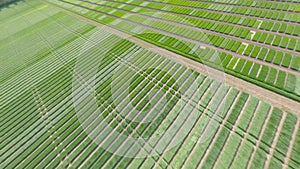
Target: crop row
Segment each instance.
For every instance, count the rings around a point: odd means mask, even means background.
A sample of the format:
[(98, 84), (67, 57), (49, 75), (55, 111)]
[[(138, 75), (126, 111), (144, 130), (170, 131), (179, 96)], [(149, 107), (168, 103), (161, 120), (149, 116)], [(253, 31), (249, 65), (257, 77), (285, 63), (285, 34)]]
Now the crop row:
[(300, 61), (299, 56), (294, 56), (290, 54), (281, 52), (282, 51), (277, 51), (273, 49), (269, 49), (264, 47), (255, 46), (251, 44), (250, 44), (243, 50), (243, 54), (250, 57), (259, 59), (271, 63), (285, 67), (291, 67), (289, 68), (295, 70), (299, 71), (300, 67), (299, 66)]
[[(87, 144), (91, 144), (91, 142), (85, 139), (83, 134), (79, 137), (80, 131), (81, 130), (75, 129), (79, 127), (77, 122), (77, 125), (71, 125), (74, 120), (70, 119), (75, 114), (70, 112), (68, 118), (62, 118), (60, 115), (55, 118), (55, 114), (51, 114), (46, 118), (51, 121), (55, 119), (61, 119), (58, 123), (52, 121), (52, 125), (56, 127), (52, 129), (50, 133), (49, 131), (46, 135), (35, 134), (38, 139), (36, 146), (32, 146), (29, 148), (25, 145), (23, 149), (27, 151), (22, 153), (22, 156), (18, 156), (14, 158), (14, 163), (9, 164), (11, 167), (19, 165), (23, 167), (27, 166), (29, 167), (38, 166), (40, 167), (48, 165), (51, 167), (58, 165), (61, 160), (64, 159), (67, 154), (71, 153), (66, 161), (72, 162), (79, 154), (77, 154), (83, 152), (80, 159), (83, 160), (91, 153), (97, 148), (93, 146), (86, 147)], [(56, 93), (60, 90), (65, 88), (69, 90), (70, 89), (68, 86), (60, 88), (55, 87), (57, 83), (64, 84), (70, 84), (70, 79), (66, 78), (71, 76), (69, 75), (63, 75), (58, 74), (58, 75), (53, 76), (41, 83), (42, 85), (38, 85), (44, 93), (41, 105), (37, 105), (39, 106), (46, 105), (46, 108), (51, 110), (56, 104), (51, 103), (57, 100), (52, 97), (60, 97), (61, 95), (52, 96), (52, 93)], [(101, 155), (98, 162), (93, 164), (101, 165), (107, 163), (108, 167), (112, 161), (118, 160), (118, 158), (110, 158), (113, 156), (109, 153), (105, 153), (102, 149), (97, 155)], [(118, 125), (117, 120), (117, 116), (113, 114), (113, 109), (109, 109), (109, 99), (108, 99), (102, 103), (104, 107), (103, 108), (107, 107), (109, 111), (104, 111), (103, 113), (107, 112), (109, 116), (106, 116), (112, 126)], [(120, 44), (120, 46), (115, 48), (114, 53), (124, 54), (124, 50), (128, 50), (132, 51), (139, 50), (136, 48), (129, 48), (124, 44)], [(154, 57), (145, 57), (137, 56), (138, 60), (134, 62), (141, 66), (146, 63), (150, 63), (148, 59), (154, 60), (158, 60)], [(57, 113), (60, 113), (59, 109), (62, 111), (66, 111), (71, 104), (67, 103), (61, 107), (58, 107)], [(50, 83), (49, 86), (53, 86), (51, 91), (48, 92), (42, 89), (45, 88), (51, 89), (44, 85)], [(57, 130), (57, 136), (53, 135), (53, 139), (44, 140)], [(155, 74), (156, 79), (161, 79), (163, 82), (166, 76), (159, 78), (159, 74)], [(109, 58), (110, 54), (104, 57), (107, 59), (107, 63), (112, 62)], [(171, 63), (169, 68), (171, 72), (177, 70), (178, 66), (173, 68), (175, 69), (170, 69)], [(182, 80), (186, 82), (182, 87), (188, 86), (187, 82), (191, 82), (188, 80)], [(82, 102), (79, 106), (83, 106), (89, 103), (87, 102)], [(55, 82), (54, 79), (61, 78), (65, 77), (60, 81)], [(81, 165), (79, 161), (73, 164), (73, 166)], [(101, 89), (99, 88), (96, 90), (106, 92), (108, 90)], [(126, 79), (124, 73), (119, 75), (125, 79)], [(96, 47), (106, 48), (102, 44)], [(165, 62), (156, 62), (156, 64), (165, 64)], [(87, 52), (87, 56), (88, 55), (97, 51)], [(28, 156), (26, 162), (23, 161), (26, 155)], [(110, 72), (112, 67), (108, 67), (107, 71)], [(60, 158), (55, 158), (58, 153), (60, 154)], [(90, 127), (97, 125), (101, 121), (99, 121)], [(88, 63), (85, 65), (80, 65), (88, 68)], [(107, 41), (104, 41), (103, 43), (110, 45)], [(106, 85), (100, 85), (103, 89)], [(86, 109), (87, 113), (92, 109)], [(114, 41), (114, 38), (111, 38), (110, 41)], [(160, 67), (157, 65), (152, 65), (155, 67)], [(140, 132), (143, 132), (144, 130), (139, 129)], [(169, 66), (165, 65), (163, 65), (167, 68)], [(35, 117), (32, 121), (36, 121)], [(76, 152), (72, 151), (76, 148)], [(72, 134), (67, 131), (72, 131)], [(20, 164), (21, 160), (24, 163)], [(128, 73), (127, 77), (131, 75)], [(112, 116), (111, 119), (107, 117)], [(77, 140), (74, 142), (70, 140)], [(123, 81), (120, 81), (120, 85)], [(68, 114), (67, 112), (62, 114)], [(53, 141), (55, 143), (50, 144)], [(58, 143), (62, 143), (59, 146)], [(165, 81), (167, 84), (168, 80)], [(177, 76), (181, 74), (180, 72)], [(213, 91), (215, 89), (210, 89)], [(95, 160), (94, 158), (90, 160)], [(52, 140), (56, 138), (56, 140)], [(62, 141), (64, 140), (68, 142)]]
[[(121, 30), (131, 34), (136, 34), (135, 30), (139, 30), (138, 31), (140, 35), (134, 35), (139, 37), (157, 45), (187, 56), (188, 55), (190, 55), (186, 53), (191, 50), (186, 49), (188, 48), (177, 47), (175, 51), (174, 47), (174, 43), (170, 45), (170, 43), (163, 43), (161, 39), (172, 39), (171, 37), (167, 38), (163, 35), (155, 36), (150, 36), (150, 37), (146, 34), (142, 34), (142, 32), (155, 32), (142, 28), (137, 29), (138, 26), (130, 23), (119, 20), (114, 23), (115, 19), (107, 15), (102, 15), (101, 13), (97, 16), (95, 12), (89, 11), (84, 15), (89, 18), (105, 24), (111, 23), (110, 26), (114, 27)], [(243, 77), (249, 80), (249, 78), (257, 80), (261, 82), (255, 82), (258, 84), (267, 87), (264, 85), (268, 84), (284, 90), (286, 91), (291, 89), (293, 90), (288, 92), (297, 91), (289, 84), (292, 82), (286, 81), (287, 84), (285, 86), (285, 80), (281, 82), (282, 78), (276, 83), (276, 76), (279, 71), (270, 69), (270, 79), (265, 82), (261, 79), (255, 76), (260, 68), (258, 64), (250, 62), (250, 69), (252, 64), (254, 65), (253, 73), (252, 77), (246, 74), (241, 74), (241, 72), (236, 72), (237, 77)], [(198, 36), (188, 33), (193, 31), (191, 30), (187, 30), (190, 32), (182, 31), (186, 29), (182, 28), (174, 29), (174, 27), (166, 27), (164, 23), (161, 25), (157, 23), (150, 22), (147, 25), (155, 26), (164, 29), (168, 30), (172, 28), (171, 32), (176, 32), (173, 34), (178, 34), (182, 36), (186, 35), (185, 36), (193, 38), (197, 37), (197, 40), (201, 40), (207, 43), (209, 42), (205, 34), (201, 34), (198, 31)], [(226, 67), (225, 71), (233, 73), (231, 69), (226, 66), (233, 57), (234, 61), (237, 58), (230, 55), (225, 55), (225, 58), (221, 58), (220, 60), (225, 62), (221, 63)], [(230, 47), (232, 42), (229, 42), (229, 39), (223, 39), (222, 44), (219, 45), (224, 48), (227, 46)], [(210, 58), (213, 53), (212, 53), (204, 58), (199, 59), (198, 56), (188, 56), (189, 57), (196, 60), (201, 62), (206, 58)], [(137, 22), (142, 22), (140, 17), (130, 16), (131, 20)], [(194, 46), (196, 45), (189, 42), (186, 42), (187, 46)], [(292, 76), (294, 78), (287, 78), (292, 79), (298, 78), (291, 74), (287, 74)], [(216, 64), (208, 60), (207, 64)], [(70, 8), (76, 9), (79, 7), (74, 7), (70, 6)], [(97, 7), (97, 10), (104, 8)], [(220, 37), (214, 36), (212, 36), (218, 38)], [(289, 93), (284, 95), (290, 95)], [(217, 44), (219, 42), (214, 42)], [(270, 90), (277, 91), (272, 89)], [(176, 39), (173, 40), (176, 41)], [(219, 56), (222, 57), (222, 55)], [(261, 72), (266, 73), (267, 72)]]
[[(52, 157), (53, 158), (55, 157), (55, 152), (58, 153), (59, 153), (58, 148), (57, 151), (54, 151), (54, 153), (50, 154), (49, 153), (54, 150), (55, 146), (53, 145), (57, 144), (58, 145), (60, 139), (64, 138), (69, 135), (70, 135), (70, 131), (74, 131), (69, 128), (69, 130), (65, 130), (65, 131), (69, 131), (64, 134), (64, 137), (60, 137), (58, 136), (55, 138), (54, 136), (54, 139), (55, 139), (60, 138), (58, 140), (54, 140), (54, 142), (53, 141), (50, 147), (49, 145), (47, 152), (46, 150), (40, 154), (36, 154), (36, 152), (37, 152), (42, 150), (46, 147), (43, 146), (47, 145), (46, 143), (42, 144), (41, 142), (42, 147), (41, 148), (40, 146), (38, 151), (36, 149), (35, 153), (35, 155), (39, 155), (39, 159), (36, 159), (34, 162), (35, 164), (31, 164), (31, 166), (34, 165), (33, 166), (35, 165), (42, 160), (46, 159), (44, 155), (49, 155), (53, 156), (50, 158), (49, 156), (47, 159), (49, 163)], [(61, 107), (63, 112), (65, 106), (67, 106), (65, 107), (72, 106), (71, 102), (69, 105), (68, 104), (64, 105), (64, 107)], [(25, 166), (27, 162), (31, 162), (30, 161), (26, 161), (26, 163), (21, 163), (23, 164), (21, 165)], [(51, 143), (51, 139), (48, 138), (47, 142)], [(48, 164), (45, 160), (43, 164), (46, 165)], [(77, 125), (73, 125), (73, 129), (75, 126), (75, 128), (79, 126)], [(29, 158), (36, 157), (38, 156), (33, 156)], [(64, 76), (63, 76), (61, 77), (57, 77), (59, 78), (63, 78)], [(69, 114), (72, 116), (74, 116), (74, 114)], [(69, 125), (71, 123), (65, 123)], [(72, 137), (75, 136), (77, 135), (72, 135)], [(58, 92), (56, 88), (56, 93)], [(57, 89), (60, 90), (64, 90), (62, 89)], [(67, 145), (62, 145), (62, 144), (60, 145), (65, 146)], [(65, 76), (66, 78), (69, 76)], [(20, 158), (23, 160), (25, 159)], [(32, 147), (33, 149), (35, 148), (33, 147)], [(62, 150), (61, 148), (60, 152)], [(50, 79), (49, 81), (51, 82)], [(68, 79), (64, 79), (66, 80)], [(72, 110), (71, 108), (70, 110)], [(78, 141), (80, 141), (79, 139)], [(60, 158), (59, 160), (61, 160)], [(38, 144), (37, 145), (38, 147)]]
[[(22, 148), (17, 151), (13, 151), (19, 146), (14, 143), (19, 140), (18, 144), (22, 145), (27, 139), (37, 132), (40, 132), (39, 134), (34, 135), (36, 139), (42, 131), (49, 131), (49, 133), (40, 138), (45, 139), (53, 133), (55, 129), (51, 129), (51, 126), (54, 127), (57, 120), (52, 119), (54, 118), (63, 119), (64, 114), (59, 115), (55, 114), (48, 115), (47, 108), (55, 110), (59, 105), (60, 99), (64, 99), (65, 95), (71, 94), (65, 90), (64, 94), (57, 92), (59, 88), (62, 90), (66, 89), (66, 87), (64, 81), (59, 81), (58, 82), (46, 80), (46, 83), (43, 83), (38, 87), (32, 88), (27, 88), (29, 93), (25, 93), (24, 97), (20, 98), (27, 98), (27, 102), (26, 100), (20, 104), (25, 112), (21, 114), (16, 106), (5, 108), (12, 109), (12, 107), (14, 111), (9, 111), (10, 113), (4, 114), (10, 116), (8, 119), (13, 123), (9, 125), (6, 121), (8, 129), (12, 127), (12, 130), (8, 130), (5, 134), (6, 140), (0, 145), (5, 147), (2, 153), (6, 153), (5, 156), (6, 161), (2, 164), (4, 165), (7, 164), (8, 160), (10, 161), (17, 157), (14, 162), (8, 165), (16, 165), (23, 160), (26, 155), (23, 153), (23, 156), (18, 156), (15, 154), (21, 153), (29, 146), (34, 139), (32, 141), (28, 141), (26, 146), (23, 145)], [(63, 74), (65, 75), (59, 74), (51, 77), (60, 80), (62, 80), (58, 77), (71, 77), (70, 74)], [(70, 72), (69, 65), (66, 65), (66, 68), (61, 71)], [(31, 131), (36, 125), (41, 125), (39, 126), (45, 129), (37, 128)], [(5, 150), (14, 144), (14, 147), (8, 151)], [(47, 88), (41, 92), (39, 87), (45, 87)], [(33, 151), (34, 147), (28, 149), (27, 153)], [(11, 153), (15, 155), (7, 159)], [(40, 146), (38, 142), (36, 142), (36, 146)], [(22, 121), (18, 122), (19, 117)], [(65, 121), (59, 124), (63, 124), (67, 121)], [(69, 81), (67, 78), (63, 80)], [(80, 29), (76, 30), (80, 32)], [(31, 114), (30, 111), (34, 111)], [(48, 143), (52, 143), (49, 140)], [(42, 146), (48, 146), (46, 144)], [(55, 66), (50, 67), (54, 68)], [(56, 26), (56, 28), (60, 28)], [(26, 133), (29, 131), (30, 133)]]
[[(271, 21), (265, 20), (261, 20), (254, 18), (250, 18), (246, 16), (239, 16), (215, 12), (205, 11), (206, 10), (195, 9), (183, 8), (179, 6), (175, 6), (168, 4), (163, 4), (157, 3), (153, 1), (147, 1), (147, 2), (135, 0), (131, 1), (127, 0), (119, 0), (115, 2), (118, 2), (124, 4), (128, 4), (133, 5), (140, 8), (139, 10), (141, 11), (146, 7), (149, 9), (155, 9), (155, 10), (167, 12), (172, 14), (173, 13), (183, 14), (187, 16), (188, 17), (190, 16), (223, 22), (228, 23), (245, 26), (252, 28), (260, 29), (280, 33), (284, 33), (290, 35), (299, 36), (300, 32), (299, 30), (300, 26), (298, 25), (291, 24), (287, 23), (282, 23), (270, 20)], [(127, 9), (131, 9), (133, 7), (127, 7)], [(100, 2), (98, 1), (90, 1), (93, 2)]]
[[(244, 137), (246, 130), (255, 126), (257, 129), (250, 130), (260, 132), (270, 105), (264, 102), (258, 103), (257, 99), (198, 73), (132, 43), (103, 30), (87, 26), (82, 30), (70, 23), (73, 17), (67, 17), (63, 14), (55, 15), (56, 22), (51, 22), (41, 30), (35, 29), (35, 33), (46, 36), (63, 29), (74, 37), (59, 49), (55, 48), (55, 38), (49, 37), (48, 48), (52, 51), (46, 58), (53, 58), (65, 63), (49, 62), (44, 69), (53, 69), (60, 66), (55, 72), (40, 71), (32, 68), (31, 78), (37, 79), (42, 76), (46, 78), (33, 86), (27, 85), (24, 93), (1, 108), (3, 130), (5, 141), (0, 144), (2, 157), (1, 166), (11, 168), (15, 167), (24, 168), (87, 167), (91, 168), (110, 167), (153, 167), (179, 166), (196, 167), (205, 153), (209, 153), (204, 166), (227, 166), (232, 162), (236, 165), (237, 161), (235, 153), (242, 154), (238, 145), (242, 144), (248, 155), (257, 138), (252, 136)], [(132, 158), (117, 156), (106, 150), (97, 143), (105, 144), (112, 150), (124, 149), (127, 154), (128, 146), (123, 146), (130, 140), (111, 135), (109, 127), (123, 135), (134, 137), (144, 137), (159, 136), (157, 140), (149, 144), (155, 150), (156, 146), (163, 142), (162, 136), (176, 121), (178, 125), (173, 136), (185, 129), (180, 122), (181, 120), (193, 121), (193, 125), (181, 143), (168, 151), (163, 148), (161, 155), (147, 158)], [(165, 45), (169, 43), (183, 53), (189, 53), (193, 50), (208, 61), (213, 59), (211, 48), (197, 48), (194, 44), (181, 41), (151, 31), (143, 37)], [(286, 146), (285, 134), (290, 133), (295, 123), (295, 117), (289, 115), (280, 134), (279, 141), (274, 156), (272, 166), (279, 166), (282, 162), (278, 160), (285, 156)], [(136, 123), (135, 119), (141, 121), (154, 111), (151, 107), (159, 107), (162, 92), (169, 102), (163, 108), (163, 112), (154, 120), (148, 123)], [(82, 85), (86, 89), (95, 84), (94, 97), (83, 99), (85, 90), (74, 90), (75, 85)], [(94, 82), (87, 80), (84, 75), (90, 75), (93, 63), (99, 63), (97, 75)], [(238, 116), (242, 115), (241, 120), (246, 123), (248, 116), (247, 112), (253, 112), (253, 120), (239, 130), (232, 126), (242, 126), (241, 122), (237, 123)], [(121, 22), (115, 25), (126, 32), (137, 31), (135, 26)], [(298, 135), (292, 154), (292, 166), (297, 166), (297, 158)], [(208, 140), (202, 144), (199, 140), (206, 130), (209, 130)], [(228, 63), (232, 69), (242, 69), (242, 65), (236, 66), (229, 59)], [(87, 51), (78, 56), (82, 44), (86, 44)], [(265, 132), (273, 136), (272, 120), (267, 123), (271, 132)], [(216, 141), (210, 152), (207, 149), (215, 136)], [(97, 19), (102, 16), (87, 12), (88, 16)], [(219, 124), (227, 115), (228, 119), (223, 127)], [(125, 84), (129, 84), (129, 94), (124, 92)], [(102, 20), (108, 23), (113, 22), (111, 18), (106, 17)], [(227, 56), (222, 52), (221, 64)], [(239, 165), (247, 165), (247, 161), (242, 162), (238, 161)], [(130, 103), (126, 104), (126, 96), (130, 97)], [(265, 157), (266, 153), (263, 149), (259, 150)], [(168, 143), (165, 148), (171, 148), (172, 144)], [(97, 106), (93, 105), (92, 99), (96, 100)], [(283, 78), (283, 73), (279, 73), (278, 77)], [(13, 93), (22, 92), (20, 88)], [(45, 14), (38, 11), (35, 15)], [(26, 80), (26, 73), (21, 72)], [(277, 120), (275, 113), (272, 119)], [(43, 60), (35, 64), (41, 65)], [(133, 109), (140, 110), (136, 114)], [(216, 136), (218, 128), (221, 132)], [(59, 33), (55, 36), (64, 36)], [(74, 108), (74, 100), (77, 104)], [(76, 31), (76, 36), (72, 30)], [(214, 164), (218, 158), (218, 163)]]
[(300, 23), (300, 18), (299, 14), (295, 13), (288, 13), (276, 11), (271, 11), (254, 9), (242, 7), (234, 6), (229, 6), (217, 4), (210, 4), (201, 2), (193, 1), (184, 1), (176, 0), (174, 1), (158, 1), (160, 2), (168, 4), (176, 5), (180, 6), (197, 8), (202, 9), (215, 11), (222, 12), (230, 13), (234, 14), (247, 15), (255, 17), (271, 19), (281, 21), (293, 22)]
[[(34, 151), (34, 154), (37, 155), (37, 153), (41, 153), (39, 159), (36, 159), (33, 163), (32, 162), (30, 166), (35, 165), (41, 160), (46, 157), (44, 156), (47, 155), (48, 157), (47, 151), (43, 150), (43, 153), (41, 150), (45, 148), (46, 148), (47, 144), (45, 143), (46, 144), (42, 144), (44, 145), (40, 147), (41, 149)], [(46, 164), (52, 160), (55, 156), (56, 155), (52, 154), (46, 159), (48, 160), (43, 160), (43, 164)], [(62, 151), (61, 148), (56, 149), (60, 151), (57, 152), (64, 152), (60, 155), (62, 156), (65, 156), (65, 152), (67, 151)], [(49, 152), (52, 148), (53, 150), (53, 146), (50, 146), (48, 149)], [(27, 162), (25, 163), (23, 163), (22, 166), (24, 166), (29, 163)], [(81, 140), (79, 139), (75, 141), (77, 142), (78, 144)], [(33, 146), (32, 149), (28, 152), (31, 152), (34, 148)], [(72, 157), (77, 157), (73, 154), (72, 153)], [(22, 156), (21, 156), (17, 159), (22, 159)], [(65, 137), (61, 137), (61, 138), (65, 138), (66, 135), (63, 136)], [(30, 159), (33, 159), (33, 157), (30, 157)], [(57, 141), (58, 142), (60, 140), (62, 140), (60, 139), (58, 140)], [(74, 149), (74, 146), (70, 147), (72, 148), (73, 147)], [(70, 151), (70, 149), (66, 150), (69, 151)], [(46, 98), (46, 100), (48, 99), (50, 98)], [(52, 141), (50, 140), (46, 142)], [(63, 144), (61, 145), (65, 145), (67, 144)], [(74, 138), (73, 134), (72, 137)], [(42, 137), (44, 138), (47, 136)], [(58, 160), (53, 161), (55, 162)], [(103, 159), (105, 158), (100, 158)], [(52, 166), (54, 165), (49, 165)], [(56, 140), (55, 143), (56, 144)]]
[[(17, 73), (25, 69), (29, 66), (43, 59), (49, 55), (50, 51), (47, 45), (37, 34), (32, 34), (32, 31), (40, 31), (44, 29), (47, 25), (51, 31), (53, 28), (58, 26), (54, 24), (50, 25), (53, 27), (48, 26), (47, 23), (53, 23), (53, 19), (58, 16), (62, 15), (62, 13), (58, 13), (46, 19), (39, 21), (33, 25), (27, 27), (11, 36), (16, 36), (15, 40), (3, 46), (1, 52), (6, 55), (10, 54), (7, 52), (16, 51), (11, 55), (10, 60), (3, 60), (1, 70), (1, 82), (3, 82), (11, 77)], [(52, 44), (54, 48), (58, 48), (64, 45), (75, 38), (67, 31), (63, 29), (59, 30), (54, 33), (50, 31), (44, 36), (47, 36), (51, 42), (56, 42)], [(83, 32), (91, 29), (91, 26), (84, 26), (79, 22), (67, 22), (67, 18), (61, 18), (60, 21), (64, 22), (69, 23), (69, 25), (74, 27), (76, 24), (76, 31)], [(24, 59), (19, 59), (21, 55)], [(32, 40), (28, 42), (28, 39)]]
[[(262, 122), (261, 124), (263, 124)], [(165, 38), (164, 37), (164, 39), (165, 39)], [(257, 117), (258, 117), (258, 116), (257, 115)]]
[(217, 0), (219, 1), (206, 0), (206, 2), (213, 3), (219, 3), (233, 5), (241, 6), (254, 7), (258, 8), (275, 10), (282, 11), (300, 12), (300, 5), (288, 3), (281, 3), (269, 1), (259, 1), (249, 0), (245, 1), (231, 0)]
[[(268, 34), (266, 33), (256, 32), (254, 38), (252, 39), (250, 30), (249, 30), (228, 25), (219, 24), (217, 23), (200, 20), (193, 18), (182, 18), (179, 16), (173, 15), (171, 16), (166, 13), (161, 13), (157, 16), (154, 16), (154, 18), (157, 18), (179, 23), (185, 20), (184, 24), (206, 30), (208, 30), (244, 39), (250, 39), (257, 42), (275, 46), (279, 46), (283, 48), (287, 48), (291, 50), (300, 50), (300, 44), (297, 39), (284, 37), (277, 35)], [(121, 5), (122, 7), (118, 7), (120, 5), (116, 3), (112, 2), (104, 2), (102, 1), (101, 5), (105, 4), (116, 9), (121, 9), (126, 11), (131, 12), (132, 8), (127, 9), (127, 5)], [(153, 15), (156, 11), (152, 10), (143, 10), (141, 9), (133, 13), (142, 14), (148, 16), (153, 17)], [(298, 64), (299, 56), (293, 56), (293, 63), (291, 63), (293, 69), (298, 70)], [(236, 52), (239, 48), (241, 43), (235, 43), (231, 51)], [(290, 61), (288, 63), (282, 65), (286, 67), (290, 67)], [(262, 60), (261, 57), (257, 57), (258, 55), (257, 53), (252, 56)], [(292, 58), (291, 54), (285, 53), (286, 55), (290, 55), (290, 59)], [(150, 22), (155, 20), (151, 20), (148, 18), (147, 20)], [(164, 24), (166, 27), (171, 24)], [(260, 49), (259, 45), (255, 47)], [(122, 15), (126, 17), (126, 14)], [(192, 31), (196, 34), (196, 31)], [(230, 49), (225, 48), (228, 50)], [(84, 5), (86, 4), (81, 4)]]
[[(112, 162), (114, 161), (118, 161), (122, 159), (119, 159), (113, 160), (113, 159), (115, 159), (116, 158), (111, 159), (113, 161), (108, 162), (110, 161), (104, 162), (108, 159), (110, 159), (110, 156), (112, 156), (110, 155), (108, 156), (103, 156), (96, 158), (100, 160), (101, 158), (101, 161), (98, 161), (93, 164), (101, 165), (106, 163), (107, 166), (111, 166), (115, 164), (117, 164)], [(150, 166), (154, 165), (155, 161), (154, 160), (150, 158), (149, 160), (149, 158), (142, 164), (145, 165)], [(151, 57), (151, 59), (158, 60), (156, 59)], [(101, 89), (102, 88), (105, 86), (101, 85)], [(116, 121), (116, 123), (114, 124), (116, 124), (120, 123)], [(123, 162), (123, 165), (125, 165), (127, 164)], [(125, 79), (127, 78), (126, 76), (124, 80), (121, 81), (127, 80)], [(102, 91), (106, 93), (105, 90), (102, 90)], [(185, 81), (188, 82), (189, 82), (189, 80)], [(188, 84), (183, 85), (185, 86)], [(118, 48), (119, 50), (121, 49), (119, 48)], [(170, 69), (171, 71), (173, 70), (171, 69)], [(121, 45), (124, 46), (126, 45)], [(137, 57), (140, 58), (142, 57)], [(142, 66), (144, 65), (139, 65)], [(130, 164), (133, 165), (135, 164)], [(121, 73), (120, 75), (122, 75)], [(200, 91), (202, 91), (201, 89)], [(197, 96), (196, 94), (195, 96)], [(103, 161), (104, 159), (105, 161)], [(130, 162), (129, 160), (128, 162)], [(124, 132), (124, 129), (123, 130)]]

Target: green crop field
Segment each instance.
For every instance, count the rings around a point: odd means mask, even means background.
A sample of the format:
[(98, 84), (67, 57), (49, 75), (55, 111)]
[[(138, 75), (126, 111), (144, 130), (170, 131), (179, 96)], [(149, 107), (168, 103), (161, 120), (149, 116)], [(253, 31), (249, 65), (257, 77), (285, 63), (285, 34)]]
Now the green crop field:
[(300, 163), (300, 0), (271, 1), (237, 0), (114, 0), (21, 0), (0, 2), (0, 123), (0, 168), (216, 168), (220, 169), (227, 168), (241, 169), (280, 168), (299, 169)]

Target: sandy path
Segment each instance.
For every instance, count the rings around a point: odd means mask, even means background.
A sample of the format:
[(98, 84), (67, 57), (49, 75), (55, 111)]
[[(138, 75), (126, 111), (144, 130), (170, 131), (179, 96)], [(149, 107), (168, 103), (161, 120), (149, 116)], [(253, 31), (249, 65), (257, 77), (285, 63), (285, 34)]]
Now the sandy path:
[[(287, 112), (291, 112), (295, 113), (300, 118), (300, 103), (294, 100), (290, 99), (278, 94), (258, 86), (228, 74), (225, 74), (226, 82), (230, 85), (246, 92), (252, 95), (257, 97), (261, 100), (269, 101), (273, 105)], [(98, 27), (116, 34), (116, 35), (127, 38), (129, 40), (139, 45), (155, 52), (167, 58), (178, 62), (178, 58), (180, 58), (184, 65), (189, 67), (203, 74), (207, 74), (207, 71), (204, 65), (198, 62), (192, 60), (185, 57), (156, 46), (137, 38), (131, 36), (123, 32), (88, 19), (84, 17), (69, 11), (51, 3), (48, 3), (64, 11), (69, 14), (87, 22)], [(216, 72), (220, 72), (219, 70), (215, 70)], [(154, 50), (158, 48), (160, 50)]]

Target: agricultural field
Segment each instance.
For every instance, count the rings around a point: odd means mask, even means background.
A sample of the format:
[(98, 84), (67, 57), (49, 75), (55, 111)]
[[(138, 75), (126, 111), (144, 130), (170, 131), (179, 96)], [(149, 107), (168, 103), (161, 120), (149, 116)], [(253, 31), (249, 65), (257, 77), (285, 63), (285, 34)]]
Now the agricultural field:
[(272, 168), (300, 169), (300, 1), (296, 0), (277, 1), (231, 0), (171, 0), (30, 0), (21, 0), (0, 8), (0, 124), (0, 168), (219, 168), (248, 169)]

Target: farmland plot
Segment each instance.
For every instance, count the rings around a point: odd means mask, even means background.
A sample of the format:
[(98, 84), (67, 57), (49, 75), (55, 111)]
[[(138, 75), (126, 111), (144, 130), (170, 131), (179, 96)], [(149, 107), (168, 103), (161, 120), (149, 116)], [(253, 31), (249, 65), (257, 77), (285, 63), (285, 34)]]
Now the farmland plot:
[[(26, 0), (1, 11), (0, 19), (6, 27), (0, 27), (1, 39), (7, 43), (1, 42), (0, 97), (1, 136), (0, 151), (1, 160), (0, 168), (169, 168), (283, 168), (299, 168), (300, 144), (299, 116), (285, 108), (280, 108), (258, 97), (198, 71), (128, 40), (103, 28), (98, 28), (88, 23), (89, 19), (111, 27), (170, 51), (237, 77), (298, 101), (300, 95), (299, 58), (296, 45), (299, 41), (295, 25), (289, 22), (298, 22), (298, 17), (289, 11), (299, 12), (299, 8), (289, 4), (280, 6), (274, 1), (259, 2), (249, 1), (185, 1), (145, 1), (133, 0), (103, 1), (57, 0), (47, 3), (31, 0)], [(163, 12), (173, 12), (178, 18), (160, 14), (154, 15), (127, 15), (135, 13), (142, 14), (152, 11), (157, 8)], [(250, 36), (250, 28), (258, 29), (252, 40)], [(291, 19), (281, 17), (282, 11), (287, 11)], [(84, 21), (73, 16), (72, 12), (85, 17)], [(261, 18), (274, 19), (269, 22), (258, 23)], [(221, 16), (220, 11), (235, 14), (231, 18), (228, 13)], [(192, 10), (189, 6), (195, 6), (198, 10)], [(271, 32), (279, 32), (278, 38)], [(174, 25), (175, 21), (184, 25)], [(207, 31), (201, 33), (198, 28)], [(219, 51), (216, 59), (215, 50)], [(220, 34), (227, 35), (221, 38)], [(254, 16), (250, 18), (243, 15)], [(184, 15), (186, 20), (181, 20)]]

